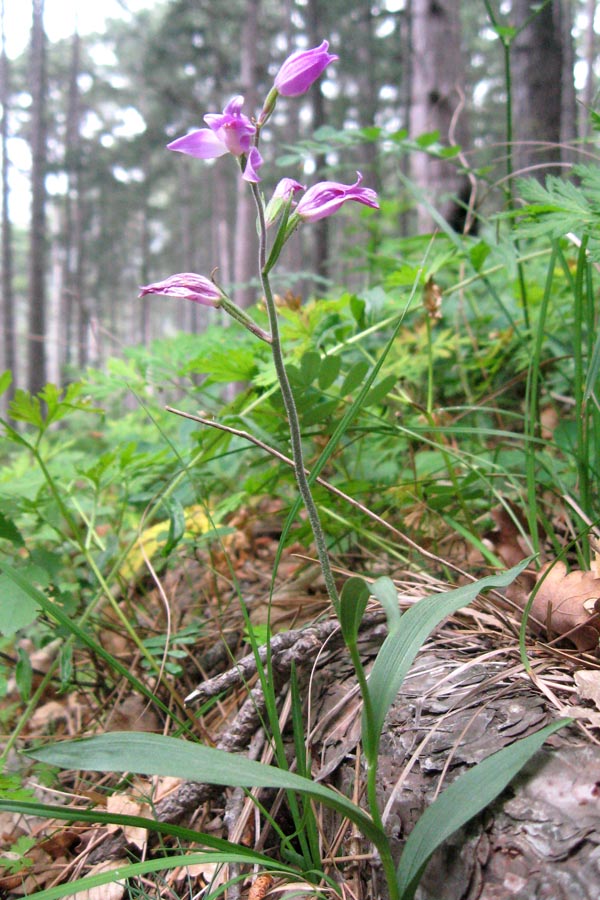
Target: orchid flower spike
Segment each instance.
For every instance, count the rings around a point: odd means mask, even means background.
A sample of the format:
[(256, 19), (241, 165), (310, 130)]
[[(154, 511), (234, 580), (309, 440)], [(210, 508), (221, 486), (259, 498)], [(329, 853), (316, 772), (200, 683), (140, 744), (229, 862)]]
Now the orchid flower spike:
[(256, 126), (241, 111), (244, 100), (243, 96), (235, 96), (226, 106), (222, 114), (206, 114), (204, 120), (209, 127), (194, 131), (169, 143), (167, 147), (171, 150), (184, 153), (200, 159), (213, 159), (229, 153), (237, 157), (245, 157), (245, 165), (242, 178), (253, 183), (261, 180), (257, 172), (262, 164), (262, 158), (257, 148), (251, 145), (251, 141), (256, 131)]

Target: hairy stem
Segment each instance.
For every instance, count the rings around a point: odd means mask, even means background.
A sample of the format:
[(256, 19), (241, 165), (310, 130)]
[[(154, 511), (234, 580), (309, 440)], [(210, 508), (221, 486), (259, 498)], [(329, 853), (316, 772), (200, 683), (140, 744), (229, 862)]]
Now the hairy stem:
[(335, 609), (339, 609), (339, 598), (329, 558), (325, 536), (314, 499), (306, 475), (303, 455), (300, 425), (295, 401), (285, 366), (280, 336), (276, 307), (267, 270), (266, 247), (266, 226), (262, 201), (257, 185), (251, 184), (252, 192), (256, 205), (259, 222), (259, 263), (260, 277), (269, 319), (272, 355), (289, 425), (294, 471), (299, 491), (307, 511), (315, 542), (318, 558), (325, 582), (328, 594)]

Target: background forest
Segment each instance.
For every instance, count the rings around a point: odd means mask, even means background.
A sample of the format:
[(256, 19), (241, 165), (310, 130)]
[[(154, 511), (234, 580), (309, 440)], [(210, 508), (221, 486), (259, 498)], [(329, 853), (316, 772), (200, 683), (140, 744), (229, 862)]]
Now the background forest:
[[(1, 858), (0, 892), (53, 899), (68, 894), (88, 856), (68, 830), (57, 873), (44, 833), (27, 831), (29, 816), (124, 826), (114, 795), (150, 802), (138, 827), (168, 836), (137, 851), (124, 839), (116, 848), (131, 877), (131, 896), (171, 896), (157, 873), (152, 889), (136, 877), (187, 862), (172, 853), (199, 840), (198, 832), (170, 827), (201, 808), (202, 847), (236, 849), (232, 861), (270, 867), (289, 882), (301, 874), (316, 897), (353, 885), (351, 895), (411, 899), (432, 850), (494, 799), (547, 736), (563, 726), (555, 710), (598, 724), (597, 654), (600, 637), (600, 441), (598, 292), (600, 204), (595, 0), (227, 0), (158, 0), (128, 5), (98, 33), (66, 28), (67, 38), (48, 40), (43, 0), (33, 0), (29, 47), (21, 55), (11, 52), (11, 6), (2, 0), (0, 55), (1, 242), (0, 445), (0, 811), (11, 854)], [(531, 719), (515, 704), (486, 732), (500, 739), (465, 762), (468, 788), (456, 802), (441, 791), (423, 843), (413, 819), (391, 834), (379, 814), (377, 770), (383, 724), (420, 646), (435, 631), (426, 651), (444, 651), (461, 672), (489, 657), (502, 666), (501, 698), (523, 682), (534, 699)], [(199, 160), (165, 149), (239, 94), (257, 114), (290, 55), (324, 42), (335, 55), (300, 94), (280, 94), (260, 134), (261, 182), (250, 194), (230, 152), (220, 159)], [(318, 753), (304, 730), (301, 668), (328, 644), (326, 694), (352, 658), (351, 702), (339, 738), (364, 747), (368, 816), (357, 787), (338, 795), (311, 777)], [(281, 178), (352, 184), (363, 176), (363, 198), (313, 222), (289, 205), (267, 235), (263, 209)], [(242, 844), (236, 794), (226, 812), (198, 790), (197, 753), (216, 784), (289, 788), (285, 816), (261, 806), (256, 848)], [(342, 836), (327, 838), (312, 801), (329, 805), (377, 848), (388, 886), (368, 894)], [(213, 274), (240, 308), (234, 322), (218, 307), (139, 291), (176, 273)], [(79, 769), (185, 778), (171, 798), (158, 783), (75, 775)], [(176, 896), (219, 896), (218, 874), (193, 874)], [(258, 672), (262, 722), (242, 717), (258, 708), (234, 664), (241, 657), (249, 680)], [(573, 710), (576, 665), (592, 672), (597, 687)], [(261, 759), (277, 758), (277, 779), (241, 755), (258, 735)], [(456, 899), (442, 872), (428, 897)], [(257, 269), (259, 242), (282, 254)], [(499, 682), (493, 673), (486, 683), (492, 708)], [(360, 654), (375, 656), (368, 683)], [(61, 808), (50, 804), (43, 788), (60, 792)], [(265, 674), (257, 661), (262, 644), (269, 646)], [(379, 649), (359, 647), (365, 628)], [(294, 628), (311, 622), (313, 643)], [(120, 736), (116, 753), (110, 731), (145, 732)], [(548, 878), (565, 874), (552, 858)], [(96, 734), (80, 745), (61, 739)], [(115, 879), (94, 871), (97, 886)], [(597, 865), (589, 887), (598, 897)], [(588, 854), (587, 836), (574, 852)]]
[[(227, 3), (159, 2), (107, 24), (105, 33), (71, 37), (50, 45), (43, 34), (43, 0), (35, 1), (30, 50), (15, 60), (2, 56), (3, 161), (2, 367), (14, 371), (14, 384), (35, 391), (49, 380), (60, 384), (89, 364), (100, 365), (126, 347), (207, 326), (194, 305), (136, 302), (137, 287), (176, 271), (210, 272), (217, 265), (222, 283), (236, 284), (236, 300), (246, 305), (256, 299), (250, 203), (219, 165), (196, 165), (184, 156), (174, 161), (164, 149), (168, 140), (200, 125), (205, 111), (219, 110), (236, 93), (244, 94), (251, 109), (289, 51), (328, 38), (340, 61), (300, 104), (281, 104), (264, 140), (265, 154), (274, 146), (271, 176), (348, 179), (358, 167), (382, 195), (384, 216), (356, 228), (342, 248), (343, 222), (323, 222), (315, 234), (289, 248), (285, 288), (307, 297), (344, 281), (347, 287), (382, 282), (374, 254), (402, 254), (400, 237), (432, 229), (428, 211), (415, 212), (420, 189), (445, 214), (453, 192), (464, 205), (474, 201), (482, 230), (488, 215), (504, 207), (511, 184), (506, 181), (507, 157), (514, 144), (512, 171), (556, 171), (574, 161), (576, 142), (588, 135), (595, 84), (594, 2), (551, 0), (538, 14), (527, 0), (499, 4), (446, 2), (439, 7), (424, 0), (381, 2), (233, 0)], [(13, 176), (31, 162), (31, 226), (23, 230), (24, 180)], [(505, 62), (510, 57), (512, 131), (507, 131)], [(453, 157), (453, 164), (441, 165), (439, 155)], [(10, 3), (4, 13), (5, 30), (11, 17)], [(462, 231), (464, 212), (454, 223)], [(11, 210), (19, 215), (11, 226)]]

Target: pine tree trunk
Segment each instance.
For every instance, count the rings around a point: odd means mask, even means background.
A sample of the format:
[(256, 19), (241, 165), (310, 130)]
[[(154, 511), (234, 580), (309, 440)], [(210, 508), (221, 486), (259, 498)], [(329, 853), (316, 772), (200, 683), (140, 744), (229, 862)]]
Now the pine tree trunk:
[(572, 162), (574, 158), (574, 143), (578, 137), (577, 116), (577, 104), (574, 75), (575, 55), (572, 32), (573, 26), (573, 0), (561, 0), (560, 7), (561, 21), (560, 26), (562, 50), (562, 81), (561, 92), (562, 96), (561, 111), (561, 157), (564, 162)]
[[(412, 90), (409, 123), (410, 135), (413, 139), (424, 133), (438, 131), (443, 143), (457, 143), (464, 147), (468, 144), (469, 132), (465, 108), (460, 110), (464, 88), (464, 69), (461, 42), (460, 0), (412, 0), (411, 18), (412, 28), (411, 40)], [(465, 193), (465, 180), (452, 162), (437, 159), (423, 152), (415, 152), (411, 160), (411, 177), (425, 198), (418, 210), (418, 227), (420, 232), (428, 232), (435, 226), (428, 204), (437, 209), (452, 225), (460, 210), (455, 198)]]
[(28, 388), (33, 393), (38, 392), (46, 383), (46, 351), (45, 344), (46, 318), (45, 314), (46, 300), (45, 280), (46, 272), (46, 190), (45, 186), (46, 164), (46, 122), (45, 113), (46, 83), (45, 38), (43, 22), (44, 0), (33, 0), (33, 12), (31, 38), (31, 82), (32, 86), (31, 123), (31, 151), (32, 155), (31, 188), (32, 192), (30, 238), (29, 300), (28, 339)]
[[(516, 170), (520, 173), (535, 165), (560, 162), (561, 118), (562, 96), (563, 59), (560, 23), (560, 1), (554, 0), (541, 7), (529, 0), (513, 0), (513, 25), (521, 29), (514, 42), (511, 57), (513, 115), (514, 161)], [(539, 170), (534, 170), (531, 174), (541, 174)]]
[[(326, 217), (316, 222), (312, 227), (314, 237), (312, 267), (314, 273), (324, 279), (329, 278), (330, 230), (330, 219)], [(312, 119), (311, 128), (313, 132), (326, 124), (324, 100), (319, 79), (311, 86), (310, 97), (312, 109)], [(321, 43), (320, 26), (321, 17), (320, 12), (320, 0), (309, 0), (308, 7), (308, 27), (310, 46), (316, 46)], [(316, 154), (315, 159), (315, 180), (323, 179), (326, 165), (326, 154)]]
[(595, 35), (594, 23), (596, 8), (596, 0), (586, 0), (586, 15), (587, 21), (586, 25), (584, 53), (587, 69), (583, 98), (583, 107), (581, 114), (580, 134), (584, 137), (588, 137), (591, 130), (590, 116), (589, 111), (592, 107), (594, 102), (595, 87), (594, 64), (596, 55), (595, 46), (596, 42)]
[(64, 235), (61, 310), (60, 369), (70, 365), (74, 360), (73, 346), (75, 340), (74, 329), (76, 314), (80, 306), (82, 291), (82, 274), (81, 257), (82, 251), (80, 182), (81, 177), (80, 138), (80, 106), (78, 81), (80, 65), (80, 37), (76, 31), (72, 37), (66, 124), (65, 168), (67, 175), (67, 189), (64, 202), (63, 229)]
[[(234, 276), (236, 285), (235, 300), (241, 307), (248, 307), (256, 300), (256, 288), (247, 283), (256, 276), (258, 252), (255, 222), (255, 210), (248, 184), (238, 176), (238, 186), (235, 239)], [(260, 0), (247, 0), (241, 46), (241, 82), (247, 114), (254, 115), (258, 102), (256, 87), (256, 56), (258, 40), (258, 20), (260, 9)]]
[[(12, 228), (9, 209), (9, 176), (8, 143), (9, 132), (8, 127), (8, 115), (10, 91), (10, 71), (5, 42), (5, 4), (2, 0), (0, 11), (1, 50), (0, 59), (0, 102), (2, 106), (1, 138), (2, 170), (1, 176), (2, 186), (1, 190), (2, 198), (2, 323), (4, 336), (1, 350), (3, 370), (10, 370), (13, 374), (13, 379), (17, 379), (16, 366), (14, 301), (13, 281)], [(11, 386), (10, 391), (3, 395), (3, 402), (9, 401), (15, 386)]]

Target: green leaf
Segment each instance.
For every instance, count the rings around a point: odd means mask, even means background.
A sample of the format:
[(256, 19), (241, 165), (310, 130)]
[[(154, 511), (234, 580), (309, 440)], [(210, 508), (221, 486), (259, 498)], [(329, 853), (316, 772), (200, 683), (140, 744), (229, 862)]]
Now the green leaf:
[(550, 735), (570, 723), (571, 719), (562, 719), (549, 725), (537, 732), (493, 754), (460, 776), (429, 806), (418, 820), (405, 845), (397, 871), (397, 877), (401, 900), (412, 900), (426, 864), (433, 853), (448, 837), (486, 807), (503, 791)]
[(5, 370), (0, 376), (0, 395), (4, 393), (9, 387), (12, 382), (12, 374), (10, 370)]
[(504, 44), (509, 45), (515, 37), (517, 33), (517, 28), (513, 26), (509, 26), (493, 25), (492, 29), (498, 36)]
[(352, 576), (344, 583), (340, 597), (339, 619), (345, 643), (353, 646), (356, 642), (358, 632), (371, 592), (367, 584), (363, 578), (356, 576)]
[(32, 396), (23, 389), (17, 389), (9, 406), (9, 414), (12, 419), (26, 422), (40, 429), (43, 428), (44, 422), (40, 410), (40, 403), (38, 398)]
[(306, 426), (329, 420), (337, 408), (339, 401), (335, 398), (318, 403), (312, 403), (302, 414), (302, 423)]
[(310, 351), (304, 354), (300, 362), (300, 368), (305, 385), (311, 385), (318, 377), (321, 365), (321, 355), (316, 351)]
[(331, 355), (323, 358), (318, 378), (318, 383), (321, 390), (325, 391), (331, 386), (336, 379), (339, 373), (341, 365), (341, 359), (339, 356)]
[(365, 400), (364, 405), (366, 407), (380, 403), (389, 393), (395, 385), (397, 381), (397, 375), (391, 374), (384, 378), (369, 391)]
[[(7, 574), (0, 574), (0, 633), (7, 637), (12, 637), (15, 633), (31, 624), (38, 616), (41, 605), (34, 600), (24, 588), (17, 584)], [(27, 578), (27, 570), (20, 570), (22, 577)]]
[(415, 143), (419, 148), (424, 149), (428, 148), (440, 141), (440, 134), (439, 129), (431, 132), (427, 132), (420, 135), (415, 139)]
[(7, 540), (17, 546), (22, 547), (26, 544), (19, 530), (13, 521), (0, 512), (0, 538)]
[(318, 783), (287, 771), (214, 748), (163, 735), (131, 732), (113, 732), (82, 740), (61, 742), (26, 752), (32, 758), (64, 768), (106, 772), (126, 772), (145, 775), (166, 775), (204, 783), (248, 788), (257, 787), (279, 788), (298, 792), (339, 812), (356, 824), (367, 838), (377, 844), (381, 843), (382, 834), (368, 815), (344, 796)]
[(399, 624), (401, 616), (398, 601), (398, 593), (393, 581), (388, 576), (383, 576), (376, 580), (371, 586), (371, 594), (378, 600), (385, 611), (390, 632)]
[(351, 367), (345, 378), (340, 392), (343, 397), (353, 392), (363, 381), (369, 368), (369, 363), (365, 360), (360, 360)]
[(182, 504), (175, 496), (172, 496), (162, 502), (166, 506), (169, 516), (169, 528), (167, 540), (162, 550), (162, 555), (166, 557), (182, 539), (184, 535), (186, 527), (186, 522), (185, 511)]
[(419, 600), (403, 614), (395, 628), (389, 632), (377, 656), (369, 677), (368, 686), (372, 701), (375, 731), (373, 735), (369, 734), (363, 713), (363, 723), (362, 730), (365, 754), (370, 761), (374, 761), (377, 756), (380, 736), (385, 717), (396, 697), (406, 675), (424, 641), (443, 619), (472, 602), (480, 592), (488, 588), (499, 588), (508, 586), (529, 563), (525, 561), (505, 572), (490, 576), (446, 593), (432, 595)]
[(30, 698), (33, 676), (32, 666), (30, 658), (23, 648), (19, 647), (17, 651), (17, 663), (15, 669), (15, 679), (20, 696), (25, 702)]
[(491, 251), (490, 245), (483, 241), (480, 241), (472, 247), (469, 252), (469, 257), (472, 265), (476, 272), (480, 272), (483, 264)]

